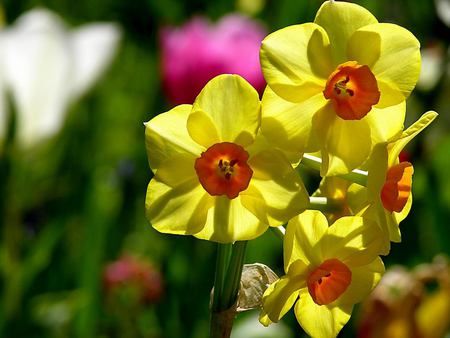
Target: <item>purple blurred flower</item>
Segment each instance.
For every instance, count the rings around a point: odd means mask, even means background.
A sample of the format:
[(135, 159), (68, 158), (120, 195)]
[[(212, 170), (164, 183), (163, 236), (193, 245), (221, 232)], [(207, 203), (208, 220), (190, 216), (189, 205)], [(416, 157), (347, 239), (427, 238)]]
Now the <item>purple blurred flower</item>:
[(231, 14), (222, 18), (217, 24), (213, 26), (205, 17), (195, 17), (181, 28), (167, 27), (163, 28), (160, 34), (162, 55), (162, 74), (166, 93), (168, 98), (173, 104), (192, 103), (205, 84), (216, 75), (227, 73), (239, 74), (252, 84), (261, 94), (264, 89), (265, 83), (261, 70), (259, 60), (259, 50), (262, 39), (266, 36), (266, 30), (258, 23), (244, 16), (236, 14)]

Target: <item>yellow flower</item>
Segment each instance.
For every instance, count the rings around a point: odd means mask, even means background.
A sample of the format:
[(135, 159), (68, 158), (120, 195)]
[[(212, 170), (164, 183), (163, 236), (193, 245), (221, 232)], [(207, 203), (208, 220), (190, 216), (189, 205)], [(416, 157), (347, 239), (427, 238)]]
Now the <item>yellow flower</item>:
[(156, 230), (166, 233), (190, 235), (203, 239), (224, 243), (255, 238), (261, 234), (270, 226), (277, 226), (301, 212), (309, 203), (308, 196), (301, 180), (288, 161), (279, 151), (269, 148), (259, 133), (261, 108), (258, 93), (242, 78), (236, 75), (221, 75), (211, 80), (197, 97), (193, 105), (181, 105), (146, 122), (146, 145), (150, 167), (155, 174), (148, 186), (146, 200), (146, 215)]
[(295, 303), (295, 315), (300, 325), (310, 336), (318, 338), (326, 338), (335, 337), (350, 318), (353, 306), (367, 296), (378, 282), (384, 270), (384, 266), (378, 255), (380, 244), (379, 232), (371, 231), (370, 221), (357, 216), (341, 218), (329, 227), (326, 218), (321, 212), (311, 210), (304, 212), (290, 221), (288, 225), (284, 241), (284, 263), (286, 275), (268, 287), (263, 297), (263, 308), (260, 315), (260, 322), (266, 326), (273, 322), (277, 322)]
[(399, 157), (400, 153), (407, 144), (433, 121), (437, 116), (436, 112), (431, 111), (422, 115), (421, 118), (402, 133), (399, 138), (390, 142), (377, 144), (374, 149), (368, 161), (368, 169), (367, 192), (369, 206), (364, 213), (365, 217), (369, 217), (375, 220), (381, 227), (386, 239), (382, 254), (387, 254), (390, 249), (390, 242), (401, 242), (401, 236), (399, 224), (408, 214), (411, 208), (412, 202), (412, 196), (411, 192), (413, 168), (412, 164), (408, 162), (400, 162)]
[(388, 254), (390, 250), (390, 242), (401, 242), (399, 224), (409, 213), (412, 203), (412, 196), (411, 192), (413, 168), (412, 163), (399, 161), (399, 154), (408, 143), (431, 123), (436, 118), (437, 113), (431, 111), (422, 115), (422, 117), (407, 129), (397, 138), (389, 142), (381, 143), (376, 145), (367, 163), (368, 174), (366, 187), (348, 181), (338, 177), (327, 177), (322, 180), (319, 190), (313, 195), (326, 197), (338, 203), (341, 207), (338, 213), (332, 213), (328, 215), (329, 219), (333, 220), (346, 215), (359, 215), (371, 219), (378, 224), (377, 230), (381, 231), (383, 236), (383, 246), (380, 253), (384, 255)]
[(378, 22), (372, 13), (353, 3), (325, 1), (319, 10), (314, 22), (286, 27), (267, 36), (262, 44), (260, 55), (263, 73), (268, 85), (262, 100), (262, 132), (268, 140), (283, 149), (300, 153), (321, 151), (323, 160), (321, 176), (331, 176), (346, 173), (359, 166), (367, 159), (374, 145), (391, 139), (401, 133), (405, 116), (405, 101), (416, 84), (420, 70), (420, 59), (419, 42), (409, 31), (397, 25)]

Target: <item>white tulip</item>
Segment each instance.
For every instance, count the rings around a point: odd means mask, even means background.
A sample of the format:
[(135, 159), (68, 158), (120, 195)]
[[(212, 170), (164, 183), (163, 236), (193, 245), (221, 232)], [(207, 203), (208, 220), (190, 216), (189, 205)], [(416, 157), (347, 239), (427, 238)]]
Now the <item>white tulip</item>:
[[(97, 23), (84, 25), (70, 32), (62, 21), (56, 14), (44, 9), (36, 9), (22, 15), (13, 25), (0, 33), (0, 93), (2, 84), (7, 93), (11, 95), (17, 114), (16, 118), (17, 124), (16, 135), (19, 145), (27, 147), (53, 135), (61, 128), (69, 106), (91, 87), (110, 63), (116, 51), (121, 34), (119, 27), (112, 23)], [(0, 109), (0, 125), (5, 125), (5, 109)], [(0, 126), (0, 138), (2, 131)]]

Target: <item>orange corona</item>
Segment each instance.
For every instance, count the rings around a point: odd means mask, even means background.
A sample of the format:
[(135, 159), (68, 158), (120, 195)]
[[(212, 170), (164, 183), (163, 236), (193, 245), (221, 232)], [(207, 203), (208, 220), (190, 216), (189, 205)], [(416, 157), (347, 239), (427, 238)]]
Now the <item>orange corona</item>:
[(373, 106), (379, 102), (380, 94), (375, 76), (372, 73), (368, 66), (364, 65), (360, 65), (354, 61), (348, 61), (338, 66), (336, 70), (329, 76), (325, 89), (323, 92), (325, 98), (331, 100), (334, 109), (337, 115), (343, 119), (348, 120), (357, 120), (361, 119), (369, 113)]
[(391, 212), (398, 212), (402, 211), (408, 200), (411, 190), (413, 170), (412, 164), (408, 162), (402, 162), (393, 166), (387, 171), (385, 182), (381, 190), (381, 199), (385, 209)]
[(351, 283), (351, 279), (352, 273), (348, 267), (338, 259), (328, 259), (310, 273), (307, 280), (308, 291), (316, 304), (321, 305), (325, 305), (331, 303), (342, 295)]
[(247, 162), (249, 155), (242, 146), (228, 142), (224, 142), (215, 144), (202, 153), (200, 157), (195, 160), (195, 168), (199, 181), (205, 190), (211, 195), (216, 196), (225, 195), (232, 200), (237, 197), (241, 191), (244, 191), (249, 185), (253, 172)]

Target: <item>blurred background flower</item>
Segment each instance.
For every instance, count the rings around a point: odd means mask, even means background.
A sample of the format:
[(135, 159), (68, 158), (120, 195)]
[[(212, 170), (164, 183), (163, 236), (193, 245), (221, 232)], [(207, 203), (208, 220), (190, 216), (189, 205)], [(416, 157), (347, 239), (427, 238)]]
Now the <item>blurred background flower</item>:
[(450, 311), (450, 266), (447, 256), (437, 256), (431, 264), (423, 264), (416, 266), (411, 272), (402, 266), (395, 266), (388, 270), (369, 298), (363, 304), (358, 332), (358, 338), (436, 338), (443, 337), (450, 328), (450, 319), (448, 315)]
[[(68, 109), (68, 105), (73, 103), (92, 86), (110, 63), (117, 49), (120, 36), (120, 28), (114, 24), (98, 23), (81, 26), (72, 31), (68, 30), (61, 18), (51, 11), (44, 9), (34, 9), (24, 14), (16, 20), (15, 24), (3, 30), (0, 34), (1, 56), (1, 73), (4, 90), (12, 96), (12, 103), (17, 113), (16, 120), (16, 135), (18, 143), (22, 146), (29, 146), (57, 132), (61, 127)], [(0, 113), (3, 118), (2, 125), (6, 125), (6, 113)], [(1, 110), (8, 108), (3, 106)]]
[(124, 256), (107, 265), (104, 271), (104, 282), (106, 293), (113, 294), (119, 291), (121, 289), (132, 288), (136, 297), (136, 301), (140, 303), (155, 302), (159, 300), (163, 294), (163, 282), (161, 274), (149, 263), (143, 260), (140, 260), (131, 256)]
[(265, 85), (261, 70), (259, 60), (259, 51), (260, 43), (267, 33), (262, 24), (240, 14), (230, 14), (221, 18), (216, 24), (212, 24), (208, 18), (199, 16), (195, 17), (180, 28), (165, 26), (161, 31), (160, 37), (161, 45), (161, 61), (163, 82), (167, 97), (172, 104), (192, 103), (203, 87), (208, 81), (217, 75), (227, 73), (240, 75), (253, 85), (261, 95)]

